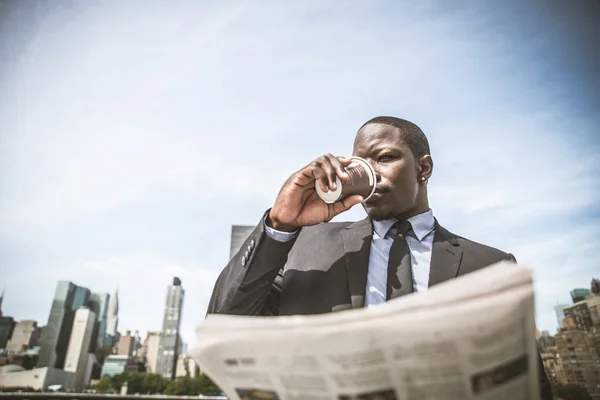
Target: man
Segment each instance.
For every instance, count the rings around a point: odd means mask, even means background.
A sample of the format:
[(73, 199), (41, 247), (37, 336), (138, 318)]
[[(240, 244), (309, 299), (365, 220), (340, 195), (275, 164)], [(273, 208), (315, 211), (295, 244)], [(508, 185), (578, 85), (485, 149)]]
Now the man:
[[(374, 168), (377, 179), (376, 191), (363, 205), (368, 215), (366, 219), (356, 222), (329, 223), (332, 218), (364, 200), (359, 196), (352, 196), (332, 204), (326, 204), (316, 194), (315, 183), (325, 190), (335, 190), (336, 176), (343, 180), (347, 178), (344, 168), (352, 159), (324, 155), (290, 176), (282, 187), (272, 208), (268, 210), (242, 247), (219, 276), (207, 312), (244, 315), (272, 315), (317, 314), (376, 305), (414, 291), (423, 292), (431, 286), (504, 260), (515, 261), (512, 255), (458, 236), (443, 228), (434, 217), (428, 201), (427, 183), (433, 172), (433, 161), (426, 136), (415, 123), (393, 117), (377, 117), (365, 123), (359, 130), (354, 141), (353, 155), (366, 159)], [(552, 399), (550, 387), (540, 359), (540, 372), (543, 399)]]

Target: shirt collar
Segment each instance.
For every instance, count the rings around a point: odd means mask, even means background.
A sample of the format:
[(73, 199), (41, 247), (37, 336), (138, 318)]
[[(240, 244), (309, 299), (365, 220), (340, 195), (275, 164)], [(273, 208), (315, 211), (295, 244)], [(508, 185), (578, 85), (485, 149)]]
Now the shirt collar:
[[(419, 241), (421, 241), (430, 233), (434, 230), (435, 225), (435, 221), (432, 210), (430, 209), (425, 212), (414, 216), (408, 219), (412, 226), (412, 230)], [(390, 229), (398, 220), (394, 218), (390, 219), (377, 221), (373, 220), (373, 227), (378, 236), (382, 238), (386, 236)]]

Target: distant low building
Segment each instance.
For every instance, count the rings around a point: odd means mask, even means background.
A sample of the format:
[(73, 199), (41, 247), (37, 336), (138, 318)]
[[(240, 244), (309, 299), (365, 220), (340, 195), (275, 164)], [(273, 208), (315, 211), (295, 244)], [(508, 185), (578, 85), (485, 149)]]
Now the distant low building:
[(135, 337), (131, 335), (131, 331), (127, 330), (125, 335), (124, 335), (119, 338), (118, 355), (125, 355), (131, 357), (134, 352), (135, 341)]
[(582, 288), (575, 288), (570, 292), (573, 303), (577, 303), (581, 301), (585, 300), (585, 298), (591, 294), (591, 290), (590, 289)]
[(108, 376), (115, 376), (127, 372), (145, 372), (145, 368), (144, 365), (133, 358), (126, 355), (109, 355), (105, 360), (101, 373), (101, 377)]
[(153, 373), (157, 373), (157, 369), (158, 357), (160, 341), (161, 333), (159, 332), (148, 332), (147, 337), (142, 347), (142, 351), (143, 357), (146, 361), (149, 372)]
[(200, 370), (199, 366), (194, 359), (186, 355), (181, 354), (178, 358), (176, 369), (176, 377), (185, 377), (183, 376), (195, 377), (200, 374)]
[(58, 385), (65, 389), (73, 389), (75, 382), (75, 374), (59, 369), (46, 367), (27, 370), (20, 366), (13, 364), (0, 367), (0, 387), (11, 388), (31, 388), (35, 390), (47, 390), (49, 386)]
[(9, 353), (20, 353), (25, 351), (29, 348), (34, 345), (37, 340), (37, 333), (38, 331), (37, 322), (32, 320), (24, 320), (17, 323), (14, 328), (11, 339), (7, 342), (6, 348)]
[(0, 366), (3, 366), (11, 364), (20, 366), (27, 370), (35, 368), (37, 364), (38, 360), (38, 354), (22, 353), (16, 354), (6, 354), (0, 356)]

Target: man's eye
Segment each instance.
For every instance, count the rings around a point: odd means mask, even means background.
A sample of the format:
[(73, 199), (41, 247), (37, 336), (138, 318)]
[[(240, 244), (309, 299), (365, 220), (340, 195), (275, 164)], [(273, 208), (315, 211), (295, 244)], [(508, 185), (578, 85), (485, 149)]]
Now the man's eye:
[(386, 162), (392, 160), (393, 157), (389, 155), (383, 155), (378, 158), (378, 162)]

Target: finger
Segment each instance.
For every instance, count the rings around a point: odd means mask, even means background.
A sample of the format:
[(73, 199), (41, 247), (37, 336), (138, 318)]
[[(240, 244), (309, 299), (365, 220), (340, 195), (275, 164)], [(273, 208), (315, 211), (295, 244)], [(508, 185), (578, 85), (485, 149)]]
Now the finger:
[(329, 181), (326, 173), (320, 165), (315, 165), (311, 167), (311, 174), (316, 181), (318, 181), (318, 183), (323, 191), (329, 191)]
[(358, 195), (354, 195), (346, 198), (341, 201), (336, 202), (331, 205), (333, 209), (334, 216), (339, 214), (348, 210), (357, 204), (361, 203), (364, 200), (362, 196)]
[(335, 157), (329, 154), (326, 157), (328, 158), (335, 171), (336, 175), (342, 180), (345, 180), (349, 178), (349, 177), (346, 171), (345, 172), (345, 167), (339, 157)]
[(335, 157), (342, 165), (347, 166), (353, 162), (354, 160), (350, 157)]
[(335, 158), (329, 154), (322, 157), (319, 161), (322, 169), (325, 173), (328, 179), (330, 190), (336, 190), (336, 182), (338, 175), (337, 175), (335, 167), (332, 165), (331, 158)]
[(301, 186), (305, 186), (310, 184), (314, 184), (316, 180), (323, 191), (329, 191), (329, 183), (327, 175), (323, 169), (321, 160), (320, 158), (313, 161), (300, 171), (298, 175), (306, 178), (305, 183), (301, 184)]

